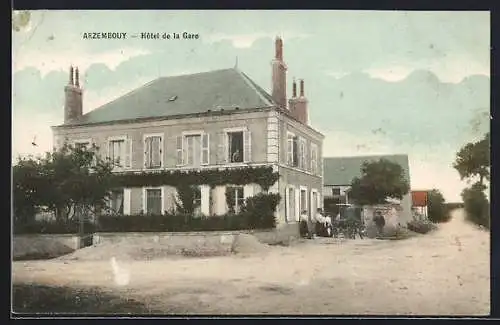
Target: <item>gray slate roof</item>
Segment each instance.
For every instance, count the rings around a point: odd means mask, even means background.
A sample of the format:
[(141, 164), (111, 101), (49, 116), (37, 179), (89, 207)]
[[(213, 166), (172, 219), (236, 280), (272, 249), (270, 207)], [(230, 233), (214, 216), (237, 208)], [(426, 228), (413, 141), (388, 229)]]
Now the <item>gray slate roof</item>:
[(233, 110), (237, 107), (241, 109), (248, 109), (272, 106), (276, 105), (271, 96), (255, 83), (245, 74), (234, 68), (180, 76), (164, 77), (155, 80), (112, 101), (85, 114), (79, 119), (68, 124), (89, 124), (146, 118), (167, 117), (199, 113), (223, 109), (227, 111)]
[(401, 165), (405, 173), (405, 177), (410, 180), (408, 155), (404, 155), (381, 155), (363, 156), (341, 157), (324, 157), (324, 185), (349, 185), (354, 177), (358, 177), (361, 176), (361, 166), (366, 161), (377, 161), (382, 158), (384, 158), (390, 161)]

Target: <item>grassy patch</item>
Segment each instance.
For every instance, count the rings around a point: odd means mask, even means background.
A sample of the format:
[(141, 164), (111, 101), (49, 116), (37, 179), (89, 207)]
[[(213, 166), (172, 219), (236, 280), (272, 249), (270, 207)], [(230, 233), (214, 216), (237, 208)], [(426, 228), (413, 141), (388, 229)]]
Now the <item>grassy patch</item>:
[(144, 314), (159, 313), (156, 311), (150, 310), (147, 306), (133, 299), (126, 299), (114, 296), (103, 292), (97, 289), (80, 289), (68, 287), (56, 287), (34, 284), (13, 284), (13, 313), (55, 314)]

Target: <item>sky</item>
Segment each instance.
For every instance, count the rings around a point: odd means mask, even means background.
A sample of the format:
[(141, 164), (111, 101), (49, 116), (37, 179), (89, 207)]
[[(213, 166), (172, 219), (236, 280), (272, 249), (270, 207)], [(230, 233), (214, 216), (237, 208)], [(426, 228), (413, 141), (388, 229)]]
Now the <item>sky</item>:
[[(79, 66), (84, 91), (83, 102), (85, 113), (159, 77), (231, 68), (235, 65), (270, 93), (271, 87), (271, 63), (274, 53), (274, 38), (279, 35), (284, 39), (284, 59), (288, 67), (287, 80), (290, 86), (293, 78), (303, 78), (309, 103), (310, 125), (325, 135), (323, 147), (324, 156), (343, 156), (381, 154), (409, 154), (412, 189), (439, 189), (448, 201), (460, 201), (460, 193), (466, 184), (452, 167), (456, 152), (466, 143), (480, 138), (489, 129), (490, 105), (490, 12), (360, 11), (70, 11), (48, 11), (14, 12), (12, 35), (13, 81), (12, 120), (12, 159), (20, 155), (39, 154), (52, 149), (51, 126), (62, 124), (64, 91), (70, 65)], [(127, 33), (128, 37), (120, 40), (82, 39), (85, 32), (108, 32)], [(142, 32), (180, 34), (181, 39), (151, 40), (129, 37)], [(182, 32), (200, 35), (197, 39), (183, 39)], [(38, 147), (30, 145), (34, 138)]]

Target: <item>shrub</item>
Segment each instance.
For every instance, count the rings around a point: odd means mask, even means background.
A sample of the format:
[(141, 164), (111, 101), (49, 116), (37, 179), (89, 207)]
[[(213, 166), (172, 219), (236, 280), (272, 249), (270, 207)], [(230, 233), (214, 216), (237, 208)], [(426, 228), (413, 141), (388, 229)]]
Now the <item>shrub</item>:
[[(49, 221), (45, 220), (41, 221), (37, 221), (33, 220), (28, 222), (14, 222), (14, 234), (78, 234), (80, 229), (80, 224), (77, 220), (59, 221)], [(91, 233), (95, 232), (95, 225), (89, 221), (85, 221), (83, 226), (84, 233)]]
[(436, 189), (434, 189), (428, 192), (428, 217), (431, 222), (438, 223), (447, 222), (450, 220), (451, 216), (445, 204), (445, 200), (441, 192)]
[(96, 231), (105, 232), (177, 232), (200, 231), (223, 231), (248, 229), (248, 221), (245, 215), (241, 214), (228, 214), (220, 216), (213, 216), (198, 218), (194, 218), (190, 215), (182, 214), (166, 214), (164, 215), (124, 215), (102, 216), (99, 219), (99, 224)]
[(484, 192), (484, 186), (480, 184), (475, 184), (470, 188), (466, 188), (462, 193), (466, 215), (467, 220), (483, 227), (490, 228), (490, 216), (489, 203), (486, 196)]
[(417, 219), (411, 220), (413, 221), (408, 222), (407, 226), (408, 230), (421, 234), (425, 234), (433, 230), (437, 229), (437, 226), (430, 221), (425, 219), (421, 220)]
[[(256, 229), (270, 229), (275, 227), (276, 221), (274, 217), (274, 213), (280, 200), (279, 194), (273, 194), (261, 193), (253, 197), (247, 198), (247, 203), (243, 208), (242, 212), (238, 214), (230, 213), (220, 216), (205, 216), (198, 219), (191, 214), (183, 213), (166, 213), (162, 215), (148, 215), (144, 214), (134, 215), (101, 215), (98, 219), (98, 224), (94, 225), (87, 222), (85, 225), (85, 232), (177, 232), (200, 231), (222, 231)], [(15, 228), (15, 233), (45, 233), (50, 234), (78, 233), (79, 227), (79, 223), (75, 221), (65, 223), (53, 221), (35, 221), (28, 223), (18, 223)]]
[(276, 225), (276, 220), (274, 215), (276, 208), (279, 203), (281, 199), (280, 195), (276, 193), (260, 193), (255, 196), (247, 198), (246, 203), (243, 209), (242, 214), (247, 218), (249, 227), (252, 229), (263, 228), (263, 229), (270, 228), (274, 228)]

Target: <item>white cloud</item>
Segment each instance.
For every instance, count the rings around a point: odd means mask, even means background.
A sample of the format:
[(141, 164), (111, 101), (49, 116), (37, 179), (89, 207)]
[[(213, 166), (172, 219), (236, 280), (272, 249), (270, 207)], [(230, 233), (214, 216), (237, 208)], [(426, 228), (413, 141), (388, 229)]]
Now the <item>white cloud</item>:
[(110, 69), (114, 69), (121, 63), (137, 56), (150, 54), (147, 50), (136, 48), (126, 48), (106, 52), (99, 54), (90, 54), (81, 52), (76, 48), (71, 48), (71, 50), (66, 52), (57, 52), (43, 51), (35, 52), (18, 50), (17, 52), (13, 50), (12, 56), (13, 72), (18, 71), (28, 67), (34, 67), (40, 70), (42, 77), (51, 71), (59, 71), (63, 67), (67, 69), (70, 65), (78, 66), (80, 71), (83, 72), (93, 64), (100, 63), (107, 65)]
[(395, 66), (387, 68), (378, 68), (370, 69), (363, 71), (370, 75), (370, 77), (380, 79), (391, 82), (395, 82), (400, 81), (406, 78), (413, 70), (411, 67)]
[(404, 79), (413, 71), (417, 69), (424, 70), (428, 70), (434, 73), (442, 82), (459, 83), (466, 77), (472, 75), (481, 75), (490, 76), (490, 62), (481, 62), (468, 59), (464, 57), (448, 57), (446, 59), (431, 61), (422, 61), (405, 64), (400, 64), (391, 66), (377, 67), (371, 68), (364, 71), (374, 78), (377, 78), (392, 82), (396, 82)]
[(241, 34), (233, 34), (217, 33), (210, 35), (207, 39), (207, 43), (212, 43), (227, 40), (231, 41), (235, 48), (250, 48), (253, 44), (253, 43), (259, 39), (268, 38), (274, 39), (277, 35), (281, 35), (284, 40), (288, 40), (292, 39), (309, 37), (309, 35), (304, 33), (295, 33), (291, 32), (285, 33), (265, 33), (261, 33)]

